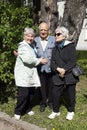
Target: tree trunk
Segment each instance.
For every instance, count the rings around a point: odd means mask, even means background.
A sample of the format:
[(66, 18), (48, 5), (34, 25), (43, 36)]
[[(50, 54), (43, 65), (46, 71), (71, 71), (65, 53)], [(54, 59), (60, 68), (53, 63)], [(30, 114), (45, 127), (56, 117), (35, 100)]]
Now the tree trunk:
[(46, 21), (47, 22), (49, 26), (51, 31), (49, 32), (53, 33), (55, 28), (57, 27), (58, 21), (58, 17), (57, 4), (57, 0), (41, 0), (41, 8), (40, 21)]
[[(59, 1), (61, 0), (37, 0), (33, 0), (33, 4), (35, 9), (35, 13), (33, 17), (35, 24), (41, 21), (45, 21), (47, 22), (49, 26), (51, 31), (50, 31), (52, 34), (57, 26), (58, 25), (62, 25), (68, 28), (70, 32), (70, 33), (73, 37), (74, 41), (76, 41), (77, 42), (82, 26), (84, 18), (85, 18), (85, 12), (87, 4), (87, 0), (65, 0), (66, 3), (65, 6), (64, 14), (62, 20), (57, 16), (59, 15), (57, 4), (58, 1), (61, 2), (63, 2), (63, 0)], [(19, 0), (8, 0), (11, 2), (15, 2), (16, 4), (16, 6), (21, 6), (21, 3), (22, 5), (24, 0), (23, 1), (21, 0), (17, 1)], [(75, 35), (72, 35), (73, 34)]]
[(73, 35), (72, 35), (75, 42), (77, 42), (80, 32), (82, 27), (83, 21), (85, 17), (85, 12), (86, 8), (85, 3), (86, 5), (85, 0), (66, 0), (65, 8), (63, 20), (62, 19), (61, 25), (62, 25), (66, 26), (69, 30), (71, 34), (75, 34)]

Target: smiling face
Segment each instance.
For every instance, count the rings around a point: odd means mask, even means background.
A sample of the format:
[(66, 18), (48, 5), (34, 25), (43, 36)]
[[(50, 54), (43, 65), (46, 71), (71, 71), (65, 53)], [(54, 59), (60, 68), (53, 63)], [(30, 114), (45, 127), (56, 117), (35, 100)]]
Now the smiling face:
[(39, 34), (42, 39), (46, 39), (48, 37), (49, 29), (48, 25), (45, 23), (41, 23), (39, 27)]
[(24, 39), (27, 43), (31, 44), (34, 40), (34, 35), (29, 33), (30, 34), (26, 34), (24, 35)]

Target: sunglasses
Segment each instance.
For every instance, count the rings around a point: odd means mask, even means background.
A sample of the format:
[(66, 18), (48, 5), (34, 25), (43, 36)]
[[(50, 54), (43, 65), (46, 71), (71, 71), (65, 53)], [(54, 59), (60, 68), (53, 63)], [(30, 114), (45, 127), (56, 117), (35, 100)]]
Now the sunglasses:
[(55, 36), (59, 36), (63, 34), (62, 33), (56, 33)]

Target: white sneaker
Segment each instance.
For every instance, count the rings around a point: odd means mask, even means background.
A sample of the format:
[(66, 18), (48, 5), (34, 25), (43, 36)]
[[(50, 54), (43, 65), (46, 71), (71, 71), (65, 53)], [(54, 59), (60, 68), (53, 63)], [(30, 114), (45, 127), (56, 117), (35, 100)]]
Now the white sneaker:
[(67, 120), (72, 120), (74, 115), (74, 112), (68, 112), (67, 116), (66, 117)]
[(31, 116), (35, 114), (34, 113), (33, 111), (29, 111), (27, 114)]
[(56, 113), (57, 112), (53, 112), (47, 117), (50, 119), (54, 119), (55, 117), (60, 115), (60, 112)]
[(16, 114), (14, 114), (14, 118), (17, 120), (20, 120), (21, 116)]

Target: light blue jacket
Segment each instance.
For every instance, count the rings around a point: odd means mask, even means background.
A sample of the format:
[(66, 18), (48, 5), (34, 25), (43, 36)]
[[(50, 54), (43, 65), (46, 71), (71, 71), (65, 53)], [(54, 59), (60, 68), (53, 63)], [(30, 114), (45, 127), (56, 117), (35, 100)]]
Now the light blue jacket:
[(41, 70), (39, 71), (43, 72), (44, 71), (48, 73), (51, 72), (50, 64), (52, 53), (52, 49), (54, 48), (55, 44), (55, 37), (53, 36), (48, 36), (48, 40), (47, 45), (45, 49), (45, 50), (44, 52), (41, 44), (41, 39), (38, 35), (35, 39), (36, 44), (36, 48), (38, 57), (43, 57), (48, 59), (48, 63), (44, 65), (41, 66)]
[(33, 49), (33, 47), (32, 49), (28, 43), (25, 42), (27, 41), (23, 41), (19, 43), (18, 50), (18, 55), (16, 61), (15, 67), (14, 70), (15, 82), (17, 86), (24, 87), (38, 87), (40, 86), (40, 82), (39, 77), (37, 72), (37, 68), (35, 66), (39, 64), (40, 63), (40, 59), (36, 57), (36, 55)]

